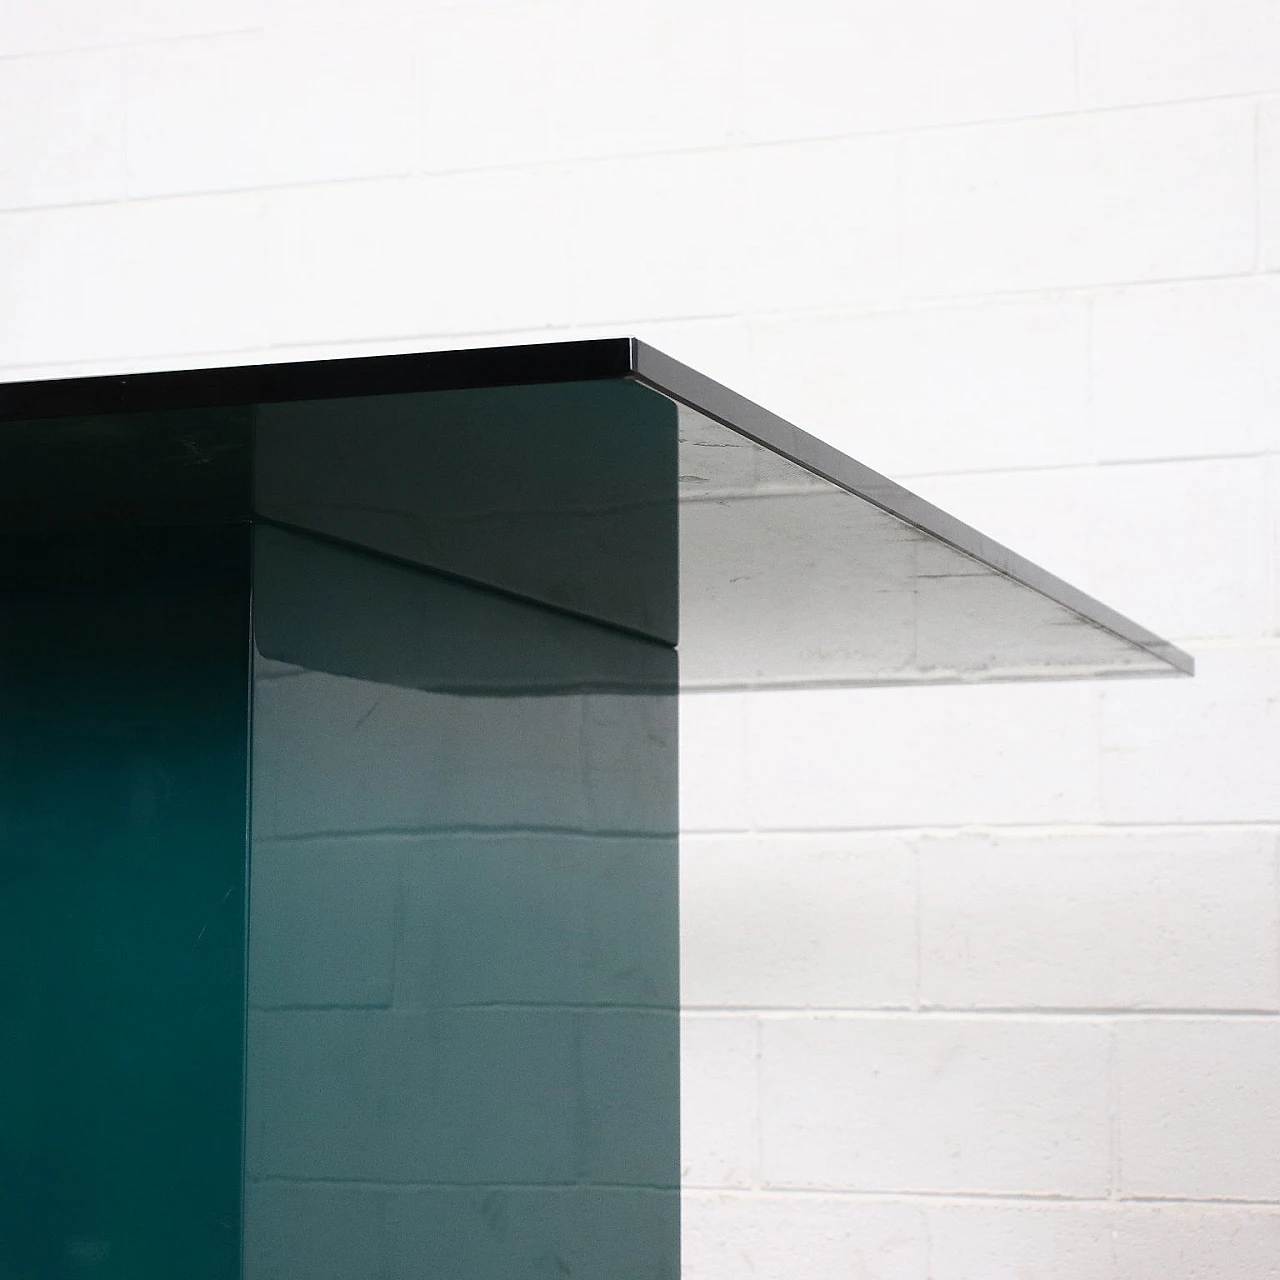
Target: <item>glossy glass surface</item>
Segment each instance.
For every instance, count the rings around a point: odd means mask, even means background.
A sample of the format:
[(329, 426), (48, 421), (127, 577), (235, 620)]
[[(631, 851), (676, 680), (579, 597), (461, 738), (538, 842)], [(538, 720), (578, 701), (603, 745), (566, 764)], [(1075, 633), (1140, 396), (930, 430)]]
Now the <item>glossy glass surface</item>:
[(244, 521), (250, 517), (252, 407), (232, 406), (160, 411), (81, 414), (45, 419), (0, 420), (0, 530), (28, 533), (39, 529), (70, 528), (90, 529), (130, 525), (154, 527)]
[(528, 1275), (677, 1280), (679, 1164), (675, 656), (667, 646), (293, 532), (256, 530), (252, 860), (245, 1276), (250, 1280), (426, 1280), (503, 1280)]
[(837, 685), (872, 685), (1172, 674), (1168, 646), (1145, 647), (913, 525), (869, 498), (856, 495), (704, 415), (682, 406), (680, 414), (680, 678), (685, 688), (756, 688)]
[(255, 413), (254, 510), (261, 517), (458, 576), (671, 643), (677, 638), (676, 408), (669, 401), (625, 380), (526, 385), (262, 404)]
[(640, 343), (612, 341), (0, 387), (0, 1272), (19, 1280), (499, 1280), (538, 1275), (674, 1280), (679, 1271), (675, 651), (689, 687), (739, 687), (1123, 675), (1191, 670), (1185, 654), (817, 440)]
[(173, 520), (258, 518), (378, 552), (668, 642), (681, 641), (683, 679), (689, 687), (770, 687), (1188, 674), (1194, 663), (1176, 647), (759, 406), (638, 341), (606, 340), (0, 386), (0, 523), (135, 519), (145, 494)]
[(8, 533), (0, 543), (0, 1275), (18, 1280), (235, 1280), (240, 1271), (248, 664), (248, 530), (234, 526)]

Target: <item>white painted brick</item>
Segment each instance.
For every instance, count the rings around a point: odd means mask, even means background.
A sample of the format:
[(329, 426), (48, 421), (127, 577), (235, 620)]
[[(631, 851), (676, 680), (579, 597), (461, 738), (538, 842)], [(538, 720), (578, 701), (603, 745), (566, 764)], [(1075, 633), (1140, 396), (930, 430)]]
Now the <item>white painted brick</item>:
[(709, 1017), (686, 1014), (681, 1018), (681, 1114), (682, 1180), (685, 1186), (722, 1187), (750, 1187), (758, 1181), (757, 1029), (754, 1020), (744, 1017)]
[(889, 136), (862, 139), (750, 148), (742, 153), (742, 203), (718, 234), (736, 244), (739, 256), (731, 271), (741, 278), (743, 302), (755, 311), (810, 307), (842, 308), (858, 302), (896, 297), (900, 291), (898, 142)]
[(1122, 1196), (1136, 1196), (1276, 1200), (1280, 1198), (1280, 1084), (1275, 1064), (1280, 1060), (1280, 1023), (1272, 1020), (1176, 1020), (1126, 1023), (1117, 1029), (1117, 1077), (1119, 1189)]
[(186, 0), (178, 5), (169, 0), (130, 0), (129, 4), (103, 5), (91, 0), (7, 0), (0, 36), (0, 56), (30, 52), (81, 49), (97, 46), (119, 45), (250, 29), (261, 23), (271, 0)]
[(745, 296), (740, 278), (743, 210), (741, 165), (737, 153), (723, 151), (606, 161), (576, 166), (570, 174), (571, 202), (570, 314), (576, 323), (597, 324), (734, 314)]
[(876, 0), (852, 4), (838, 0), (802, 0), (782, 7), (768, 0), (750, 0), (744, 7), (744, 128), (748, 138), (784, 139), (954, 123), (1071, 110), (1075, 99), (1071, 5), (1065, 0), (1028, 4), (1013, 0), (984, 0), (961, 6), (942, 0)]
[(212, 199), (85, 207), (35, 213), (13, 213), (0, 217), (0, 279), (5, 280), (5, 305), (0, 310), (0, 350), (9, 364), (120, 358), (157, 352), (200, 352), (265, 345), (267, 334), (263, 295), (266, 276), (260, 202), (256, 195)]
[(1280, 816), (1280, 792), (1275, 784), (1280, 768), (1280, 647), (1268, 646), (1199, 650), (1195, 679), (1108, 684), (1102, 695), (1102, 797), (1106, 820), (1117, 822), (1273, 821)]
[(747, 704), (745, 694), (682, 694), (679, 701), (679, 736), (680, 818), (682, 831), (733, 830), (749, 827), (749, 797), (746, 766)]
[(1274, 1280), (1280, 1248), (1280, 1213), (1274, 1208), (1243, 1208), (1203, 1204), (1140, 1205), (1122, 1204), (1008, 1203), (953, 1202), (929, 1205), (925, 1209), (930, 1247), (929, 1280), (1129, 1280), (1218, 1280), (1227, 1275), (1245, 1280)]
[(1113, 1242), (1116, 1280), (1221, 1280), (1228, 1276), (1242, 1280), (1274, 1280), (1280, 1273), (1280, 1211), (1277, 1207), (1251, 1208), (1198, 1204), (1128, 1206), (1114, 1215)]
[[(267, 26), (292, 31), (300, 29), (342, 29), (384, 22), (413, 22), (432, 17), (439, 9), (472, 8), (482, 5), (509, 8), (512, 0), (365, 0), (365, 4), (353, 5), (347, 0), (260, 0), (262, 7), (262, 19)], [(526, 0), (528, 8), (552, 9), (558, 0)]]
[(1075, 473), (1075, 523), (1078, 532), (1092, 542), (1096, 571), (1078, 584), (1122, 611), (1165, 634), (1180, 637), (1265, 634), (1273, 628), (1273, 520), (1271, 514), (1275, 482), (1268, 469), (1251, 460), (1227, 460), (1140, 467), (1110, 467), (1094, 475)]
[(1101, 294), (1094, 300), (1092, 356), (1093, 401), (1098, 452), (1104, 461), (1255, 452), (1280, 447), (1280, 363), (1273, 358), (1280, 341), (1280, 278), (1255, 277), (1232, 281), (1137, 289)]
[(1258, 121), (1259, 137), (1258, 149), (1259, 177), (1260, 231), (1261, 241), (1259, 252), (1261, 265), (1268, 270), (1280, 270), (1280, 101), (1260, 104)]
[(760, 402), (860, 460), (893, 475), (1059, 465), (1092, 462), (1088, 396), (1088, 306), (1082, 299), (1051, 299), (996, 305), (930, 308), (847, 317), (793, 318), (755, 324), (752, 333)]
[(910, 1006), (916, 994), (915, 858), (910, 843), (894, 836), (845, 836), (686, 838), (681, 857), (682, 999), (686, 1006), (877, 1008)]
[[(95, 6), (14, 0), (5, 11), (0, 56), (270, 29), (271, 34), (133, 49), (135, 192), (322, 180), (406, 169), (598, 160), (578, 167), (0, 216), (0, 364), (38, 374), (192, 364), (211, 351), (242, 361), (633, 330), (894, 473), (1076, 467), (1094, 457), (1084, 400), (1091, 393), (1100, 455), (1108, 463), (1275, 450), (1275, 280), (1188, 282), (1185, 277), (1280, 267), (1280, 102), (1189, 105), (999, 125), (978, 122), (1072, 109), (1067, 1), (800, 0), (788, 7), (651, 0), (617, 11), (581, 0), (470, 0), (228, 0)], [(1081, 1280), (1257, 1280), (1278, 1275), (1275, 1207), (935, 1203), (870, 1199), (875, 1187), (1105, 1195), (1105, 1032), (1082, 1020), (925, 1016), (770, 1022), (763, 1124), (769, 1177), (808, 1186), (849, 1186), (858, 1196), (758, 1193), (755, 1028), (750, 1017), (686, 1019), (684, 1161), (695, 1190), (686, 1219), (686, 1271), (699, 1280), (768, 1276)], [(695, 829), (1084, 821), (1278, 821), (1280, 650), (1204, 648), (1198, 680), (1127, 685), (685, 698), (684, 822)], [(1205, 835), (1054, 837), (1053, 849), (1009, 836), (925, 844), (926, 998), (964, 1004), (1275, 1007), (1272, 836), (1225, 829)], [(1275, 474), (1251, 461), (1229, 468), (1125, 467), (929, 483), (948, 504), (1148, 623), (1187, 635), (1254, 636), (1276, 628)], [(908, 884), (896, 839), (825, 836), (686, 843), (686, 992), (717, 1001), (896, 1003), (903, 995)], [(1121, 1192), (1279, 1197), (1273, 1027), (1232, 1018), (1121, 1026)], [(471, 1039), (442, 1068), (457, 1091), (423, 1102), (434, 1153), (356, 1114), (340, 1176), (473, 1175), (456, 1162), (467, 1114), (497, 1162), (535, 1152), (543, 1163), (507, 1176), (575, 1176), (568, 1050), (524, 1052), (516, 1021)], [(1276, 90), (1276, 13), (1260, 0), (1079, 0), (1081, 90), (1087, 107)], [(0, 206), (108, 199), (119, 193), (120, 151), (105, 55), (1, 63)], [(334, 1117), (319, 1086), (336, 1083), (377, 1108), (405, 1082), (376, 1087), (386, 1045), (440, 1051), (427, 1013), (370, 1034), (357, 1013), (294, 1014), (317, 1075), (293, 1080), (294, 1033), (273, 1033), (279, 1076), (264, 1082), (261, 1038), (253, 1040), (255, 1127), (268, 1084), (274, 1148), (251, 1142), (253, 1165), (331, 1176), (315, 1138)], [(338, 1189), (331, 1203), (356, 1215), (357, 1243), (321, 1241), (327, 1189), (258, 1263), (304, 1255), (317, 1276), (355, 1267), (361, 1250), (392, 1270), (420, 1264), (465, 1192), (397, 1193), (395, 1206)], [(381, 898), (332, 925), (332, 971), (279, 1001), (384, 999)], [(1167, 280), (1097, 296), (848, 315), (918, 297)], [(906, 138), (903, 204), (896, 142), (882, 138), (723, 152), (738, 109), (749, 139), (815, 138), (943, 124), (958, 128)], [(548, 1194), (515, 1216), (495, 1269), (543, 1265)], [(487, 998), (483, 965), (409, 998)], [(404, 68), (419, 53), (435, 65), (420, 113)], [(649, 954), (604, 914), (587, 923), (622, 953)], [(1254, 112), (1260, 117), (1261, 249), (1254, 246)], [(459, 807), (492, 780), (463, 759)], [(420, 814), (409, 775), (391, 780), (400, 814)], [(740, 104), (725, 79), (744, 22)], [(385, 44), (391, 22), (422, 22), (427, 36)], [(838, 315), (763, 321), (732, 317), (802, 308)], [(595, 1044), (605, 1069), (626, 1047), (624, 1035)], [(469, 1079), (467, 1052), (497, 1068), (489, 1081)], [(307, 938), (281, 971), (312, 959)], [(577, 789), (567, 819), (589, 820)], [(316, 890), (327, 913), (337, 874)]]
[(922, 480), (912, 485), (925, 496), (1109, 605), (1164, 634), (1180, 637), (1265, 635), (1273, 629), (1273, 508), (1275, 481), (1269, 466), (1254, 459), (1226, 459)]
[[(1111, 1238), (1113, 1216), (1106, 1206), (1007, 1202), (999, 1203), (951, 1203), (929, 1204), (926, 1209), (930, 1250), (929, 1280), (1131, 1280), (1127, 1273), (1118, 1273), (1113, 1269)], [(1163, 1280), (1174, 1280), (1178, 1273), (1171, 1270)]]
[(423, 162), (428, 169), (445, 170), (717, 146), (729, 139), (731, 102), (729, 81), (732, 42), (725, 33), (725, 5), (719, 0), (643, 0), (624, 6), (601, 5), (591, 0), (551, 0), (542, 4), (516, 3), (453, 6), (431, 13), (422, 26), (426, 126)]
[(1091, 686), (1066, 684), (1039, 686), (935, 687), (897, 690), (875, 689), (756, 694), (750, 704), (750, 789), (755, 820), (760, 827), (787, 829), (930, 825), (946, 823), (1088, 821), (1097, 813), (1097, 693)]
[(1200, 1204), (1161, 1205), (1040, 1203), (1028, 1201), (934, 1203), (832, 1195), (726, 1194), (691, 1190), (684, 1195), (684, 1273), (694, 1280), (725, 1280), (744, 1275), (783, 1280), (799, 1275), (816, 1280), (926, 1280), (1082, 1280), (1220, 1280), (1225, 1274), (1244, 1280), (1275, 1280), (1280, 1249), (1280, 1211), (1271, 1206), (1254, 1208)]
[(143, 196), (355, 178), (408, 172), (417, 164), (419, 128), (415, 57), (411, 39), (398, 27), (373, 27), (341, 32), (252, 34), (148, 46), (126, 53), (128, 191)]
[(1073, 1020), (1038, 1020), (867, 1017), (766, 1020), (763, 1024), (761, 1096), (763, 1174), (766, 1187), (1094, 1195), (1105, 1192), (1109, 1173), (1107, 1082), (1108, 1032), (1103, 1025)]
[(1253, 268), (1255, 235), (1254, 132), (1252, 103), (1213, 103), (1040, 120), (908, 136), (903, 142), (903, 255), (909, 292), (919, 296), (969, 294), (1246, 272)]
[(573, 156), (579, 79), (566, 77), (568, 32), (572, 29), (573, 0), (554, 0), (540, 4), (510, 3), (452, 6), (430, 13), (418, 36), (423, 48), (424, 126), (422, 164), (431, 171), (529, 163)]
[(896, 143), (891, 137), (648, 158), (583, 166), (574, 173), (576, 208), (574, 318), (584, 323), (730, 314), (745, 306), (758, 310), (813, 306), (845, 306), (855, 301), (895, 296), (899, 290)]
[(1172, 1008), (1275, 1009), (1280, 1006), (1275, 836), (1271, 833), (1209, 829), (1205, 831), (1047, 836), (969, 835), (921, 839), (921, 999), (927, 1005), (982, 1008)]
[(46, 57), (16, 58), (0, 61), (0, 118), (5, 122), (0, 134), (0, 208), (64, 204), (115, 199), (123, 192), (123, 105), (120, 55), (113, 52), (89, 52)]
[[(361, 5), (353, 5), (347, 0), (261, 0), (266, 25), (288, 30), (309, 29), (343, 29), (384, 22), (418, 21), (440, 10), (463, 6), (474, 7), (482, 5), (509, 7), (511, 0), (365, 0)], [(558, 0), (526, 0), (529, 6), (551, 8)]]
[(1280, 90), (1280, 10), (1266, 0), (1080, 0), (1077, 9), (1081, 106), (1089, 108)]
[(905, 1280), (925, 1280), (929, 1274), (922, 1208), (909, 1202), (844, 1198), (832, 1196), (724, 1195), (695, 1191), (683, 1197), (682, 1275), (688, 1280), (725, 1280), (746, 1276), (762, 1280)]
[(411, 182), (385, 181), (275, 191), (267, 196), (272, 268), (263, 304), (270, 309), (272, 331), (277, 341), (315, 342), (414, 334), (450, 334), (450, 345), (468, 345), (460, 335), (541, 327), (566, 319), (565, 283), (568, 236), (565, 220), (567, 193), (562, 174), (546, 171), (481, 173)]

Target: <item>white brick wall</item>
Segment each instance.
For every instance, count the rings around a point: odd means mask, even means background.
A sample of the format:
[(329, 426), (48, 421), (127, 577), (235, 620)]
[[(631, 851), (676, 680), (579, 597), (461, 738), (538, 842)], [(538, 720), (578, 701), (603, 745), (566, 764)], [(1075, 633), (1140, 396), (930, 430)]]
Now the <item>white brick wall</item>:
[[(1269, 0), (636, 0), (622, 7), (579, 0), (187, 0), (183, 3), (9, 0), (0, 39), (0, 377), (35, 376), (633, 331), (781, 410), (1196, 650), (1195, 682), (700, 696), (684, 708), (686, 1274), (694, 1280), (844, 1280), (1256, 1280), (1280, 1276), (1280, 945), (1276, 841), (1280, 828), (1280, 527), (1280, 10)], [(378, 990), (385, 904), (371, 883), (335, 933), (355, 1002)], [(258, 1003), (307, 1004), (307, 991), (260, 991)]]
[(1280, 1010), (1280, 954), (1277, 949), (1276, 836), (1258, 828), (1211, 827), (1202, 829), (1100, 828), (1085, 834), (1001, 831), (978, 834), (925, 835), (919, 838), (921, 1004), (927, 1008), (1110, 1010), (1141, 1009)]

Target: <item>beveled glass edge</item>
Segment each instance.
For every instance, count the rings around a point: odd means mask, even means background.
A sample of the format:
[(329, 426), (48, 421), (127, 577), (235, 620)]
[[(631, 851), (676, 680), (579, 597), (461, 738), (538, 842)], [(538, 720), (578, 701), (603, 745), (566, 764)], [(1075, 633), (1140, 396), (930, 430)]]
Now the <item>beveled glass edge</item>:
[[(696, 411), (794, 463), (1007, 578), (1061, 605), (1086, 623), (1109, 632), (1167, 665), (1167, 672), (1115, 671), (1115, 675), (1131, 678), (1141, 675), (1194, 675), (1195, 659), (1185, 651), (863, 464), (730, 389), (637, 339), (631, 339), (633, 380)], [(1041, 671), (1035, 679), (1053, 678), (1052, 671)]]
[(806, 469), (1007, 578), (1061, 605), (1085, 622), (1113, 634), (1165, 663), (1171, 674), (1193, 675), (1194, 659), (1183, 650), (859, 462), (730, 389), (635, 338), (623, 337), (390, 355), (0, 383), (0, 420), (181, 409), (368, 395), (627, 378), (692, 409)]

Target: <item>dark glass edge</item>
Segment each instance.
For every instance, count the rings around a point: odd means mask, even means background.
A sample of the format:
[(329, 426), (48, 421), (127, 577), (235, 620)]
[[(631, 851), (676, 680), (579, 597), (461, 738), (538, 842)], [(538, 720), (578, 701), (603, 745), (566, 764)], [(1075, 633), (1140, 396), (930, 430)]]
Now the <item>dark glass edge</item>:
[(1183, 650), (859, 462), (721, 384), (633, 337), (588, 340), (202, 369), (0, 383), (0, 419), (31, 419), (90, 414), (170, 410), (357, 396), (629, 378), (724, 425), (1006, 577), (1070, 610), (1085, 622), (1109, 632), (1165, 663), (1173, 674), (1193, 675), (1194, 659)]
[(238, 1280), (244, 1280), (246, 1272), (246, 1225), (248, 1220), (249, 1166), (249, 1046), (251, 1007), (249, 986), (251, 971), (251, 942), (250, 933), (252, 902), (253, 846), (255, 664), (257, 660), (255, 621), (255, 536), (252, 519), (246, 518), (243, 522), (246, 526), (245, 548), (246, 558), (245, 702), (244, 707), (246, 741), (243, 810), (244, 885), (242, 908), (242, 953), (243, 997), (241, 1011), (241, 1026), (239, 1144), (240, 1163), (239, 1200), (240, 1226), (238, 1242)]
[(633, 342), (625, 337), (579, 341), (249, 365), (0, 383), (0, 419), (26, 420), (71, 416), (221, 407), (306, 400), (625, 378), (631, 373)]
[(639, 340), (631, 339), (633, 380), (692, 409), (832, 483), (942, 543), (1071, 611), (1086, 623), (1113, 634), (1169, 666), (1166, 675), (1194, 675), (1195, 659), (1183, 650), (882, 475), (730, 389)]

